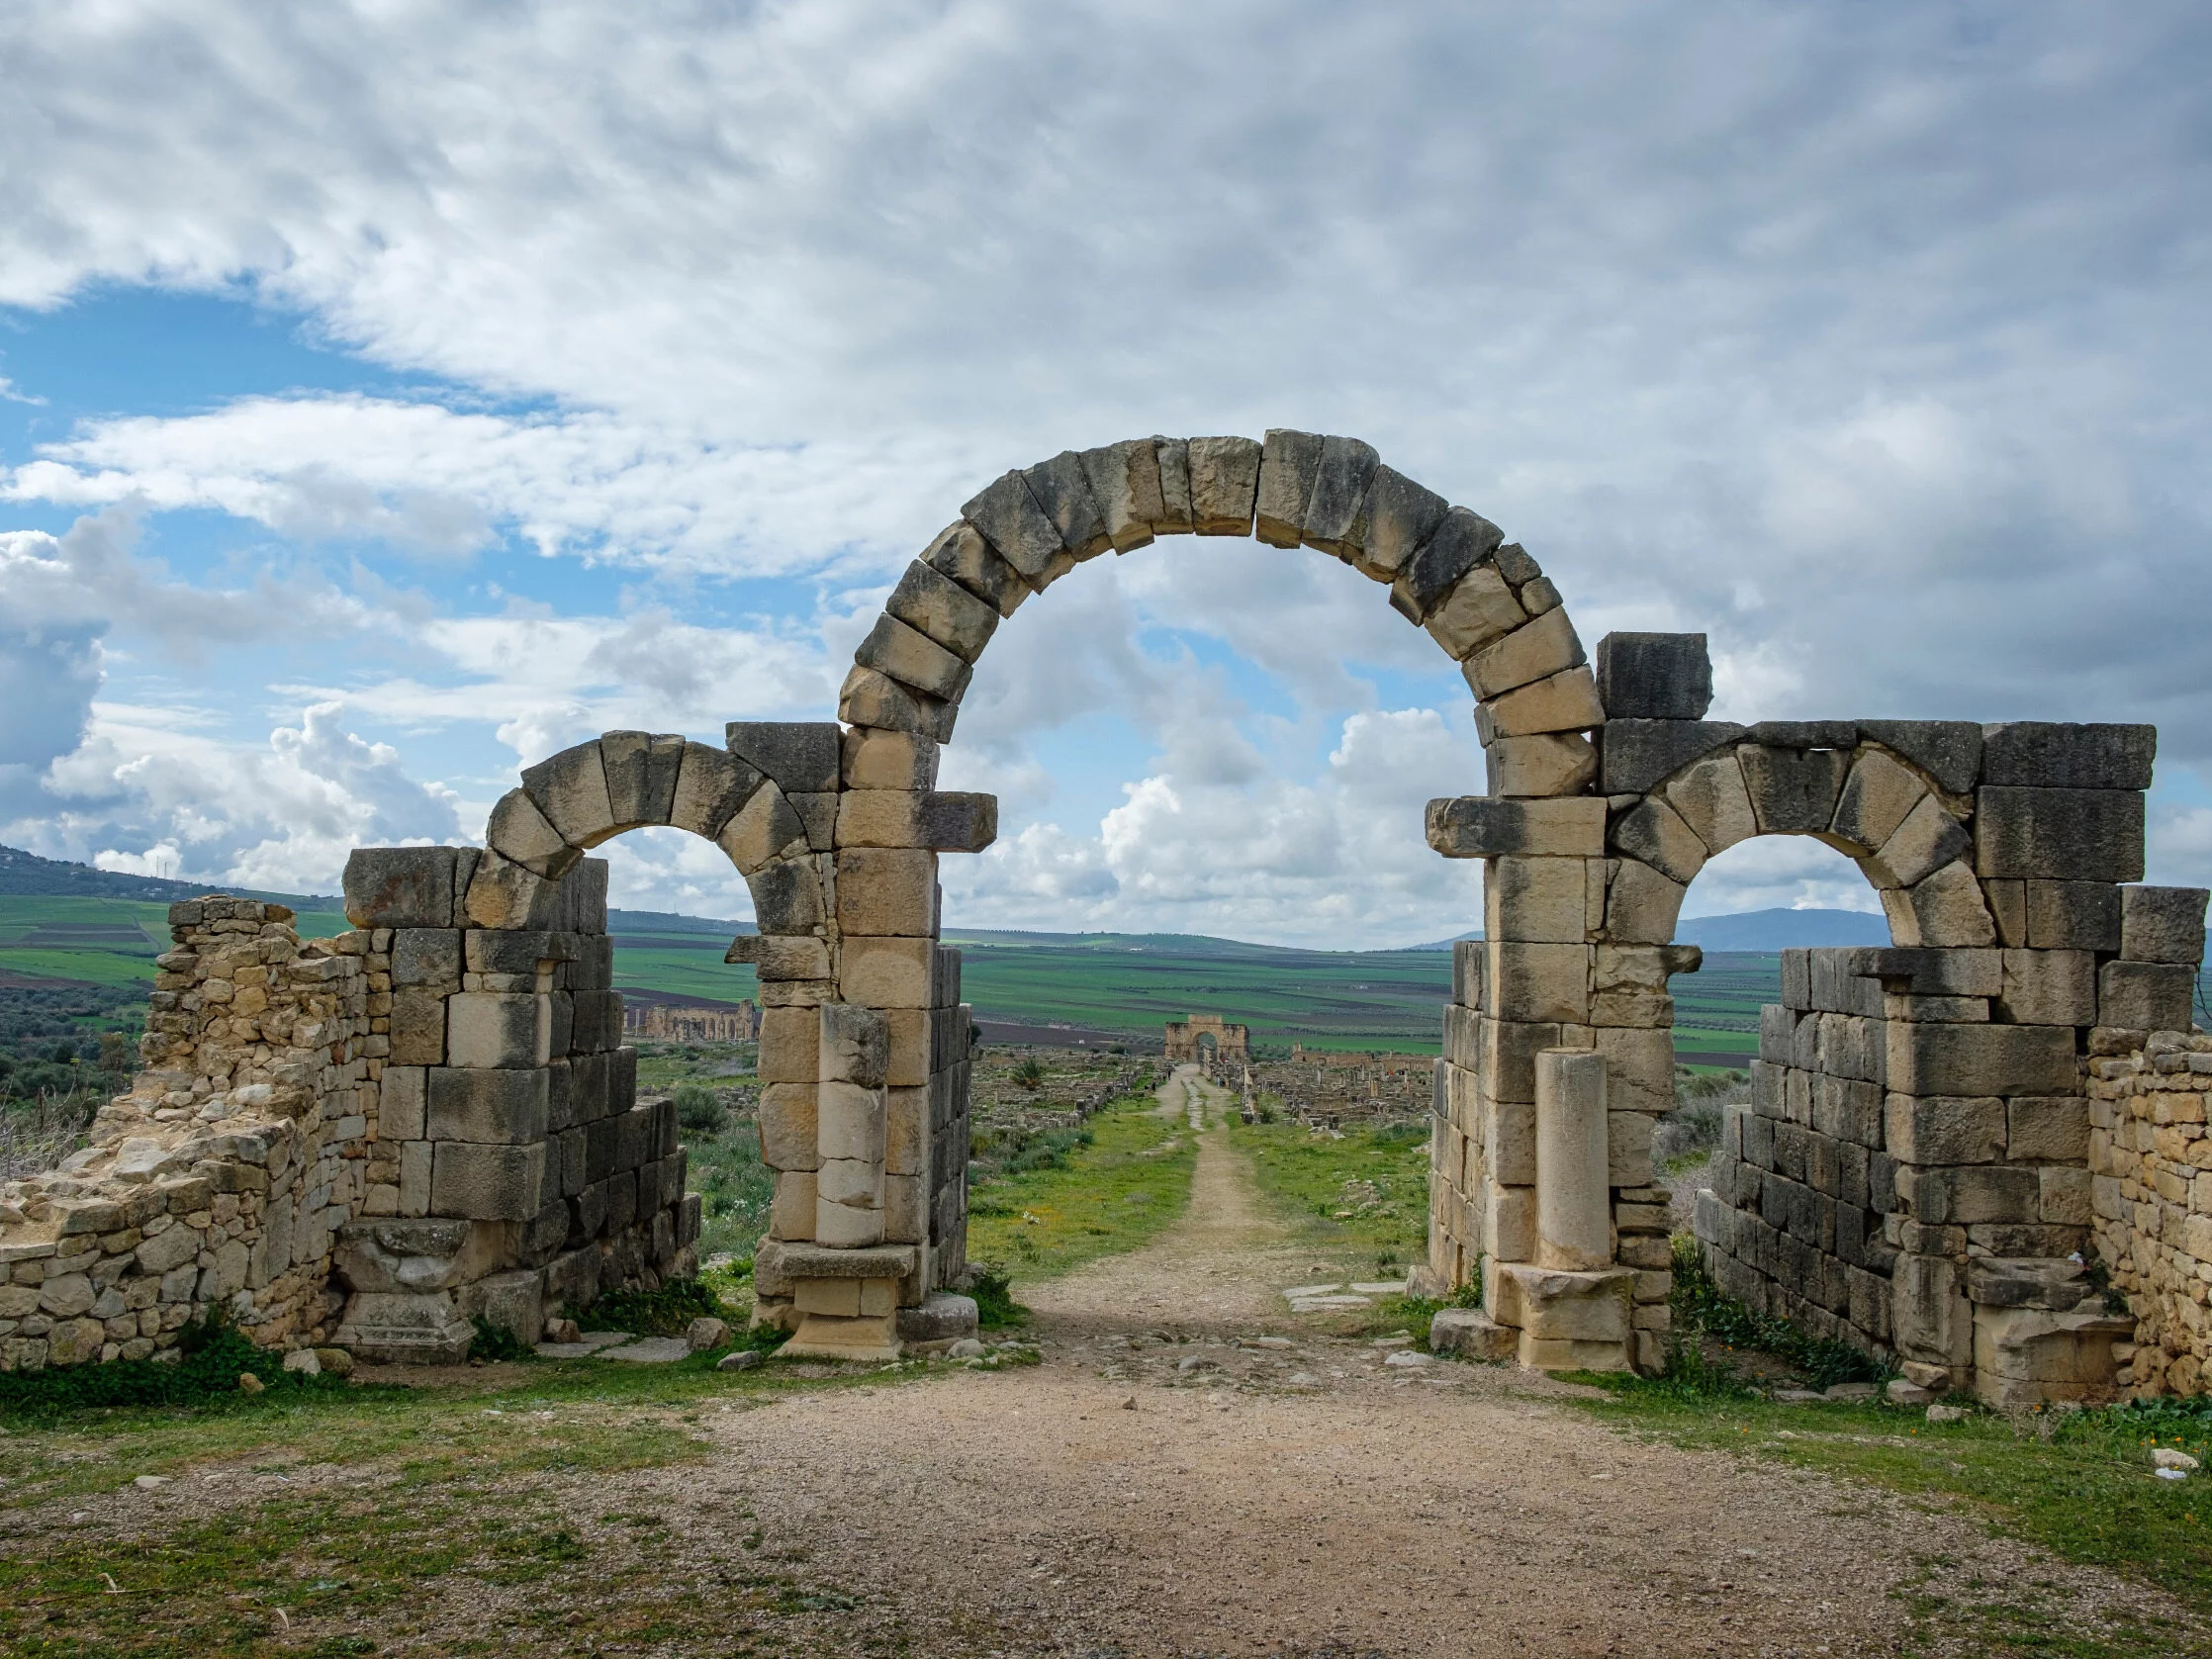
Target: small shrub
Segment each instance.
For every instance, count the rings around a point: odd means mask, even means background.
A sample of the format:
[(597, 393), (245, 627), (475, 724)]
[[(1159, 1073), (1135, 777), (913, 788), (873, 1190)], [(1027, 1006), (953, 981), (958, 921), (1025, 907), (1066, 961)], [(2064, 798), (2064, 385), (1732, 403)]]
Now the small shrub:
[(1023, 1088), (1033, 1091), (1040, 1089), (1045, 1081), (1045, 1071), (1037, 1057), (1029, 1056), (1013, 1070), (1013, 1078)]
[(727, 1107), (719, 1091), (700, 1083), (687, 1081), (673, 1092), (679, 1126), (687, 1134), (704, 1136), (719, 1134), (727, 1119)]
[(694, 1319), (705, 1317), (728, 1319), (729, 1312), (713, 1288), (698, 1278), (673, 1280), (652, 1291), (619, 1290), (602, 1294), (583, 1312), (572, 1314), (587, 1331), (624, 1331), (639, 1335), (670, 1336), (683, 1335)]
[(242, 1401), (237, 1382), (242, 1374), (251, 1372), (268, 1390), (262, 1398), (343, 1390), (347, 1383), (334, 1376), (283, 1371), (281, 1352), (256, 1346), (219, 1310), (180, 1331), (177, 1361), (124, 1360), (0, 1374), (0, 1414), (46, 1419), (90, 1410), (121, 1407), (199, 1406)]
[(490, 1362), (522, 1360), (534, 1357), (534, 1348), (507, 1329), (494, 1324), (480, 1314), (472, 1320), (474, 1332), (469, 1351), (471, 1359)]
[(1010, 1273), (997, 1263), (978, 1263), (970, 1266), (967, 1292), (976, 1303), (979, 1328), (987, 1330), (1008, 1329), (1025, 1324), (1030, 1316), (1029, 1310), (1013, 1300)]

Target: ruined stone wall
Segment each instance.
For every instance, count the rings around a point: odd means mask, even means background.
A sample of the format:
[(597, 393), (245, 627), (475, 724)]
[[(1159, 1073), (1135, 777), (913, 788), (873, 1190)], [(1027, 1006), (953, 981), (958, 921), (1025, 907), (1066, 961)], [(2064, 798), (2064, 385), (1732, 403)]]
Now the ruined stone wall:
[(334, 1339), (367, 1358), (431, 1361), (461, 1358), (480, 1317), (534, 1341), (546, 1315), (562, 1306), (583, 1308), (605, 1289), (651, 1286), (691, 1268), (700, 1201), (685, 1195), (686, 1162), (671, 1101), (637, 1104), (635, 1050), (622, 1046), (622, 997), (611, 988), (611, 941), (605, 936), (605, 862), (578, 860), (513, 928), (474, 926), (466, 903), (479, 854), (467, 848), (365, 849), (349, 860), (345, 881), (348, 915), (387, 942), (391, 985), (374, 1172), (365, 1217), (339, 1232), (334, 1283), (348, 1294)]
[(0, 1371), (171, 1354), (184, 1324), (219, 1307), (262, 1345), (299, 1345), (327, 1338), (342, 1300), (328, 1288), (335, 1238), (390, 1185), (395, 1168), (378, 1157), (378, 1083), (386, 1044), (381, 1009), (390, 993), (388, 940), (362, 930), (302, 944), (284, 906), (214, 897), (171, 906), (172, 950), (160, 957), (138, 1076), (96, 1116), (89, 1143), (53, 1171), (0, 1184)]

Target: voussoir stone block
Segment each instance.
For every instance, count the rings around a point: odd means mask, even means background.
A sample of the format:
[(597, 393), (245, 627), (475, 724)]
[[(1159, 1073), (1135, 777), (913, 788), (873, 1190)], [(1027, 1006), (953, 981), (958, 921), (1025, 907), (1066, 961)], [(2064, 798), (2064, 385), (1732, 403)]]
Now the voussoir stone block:
[(1385, 465), (1378, 465), (1369, 487), (1366, 533), (1362, 547), (1351, 558), (1356, 568), (1372, 579), (1393, 584), (1416, 553), (1429, 542), (1449, 510), (1449, 502)]
[(1285, 549), (1300, 545), (1304, 528), (1306, 507), (1320, 467), (1325, 438), (1320, 434), (1275, 427), (1264, 434), (1256, 498), (1256, 515), (1252, 533), (1260, 541)]
[(566, 841), (525, 789), (517, 786), (495, 803), (486, 831), (487, 847), (506, 860), (547, 880), (557, 880), (583, 857), (583, 847)]
[(1969, 794), (1982, 777), (1982, 729), (1975, 723), (1959, 721), (1873, 721), (1856, 722), (1861, 740), (1883, 745), (1926, 773), (1940, 787), (1956, 795)]
[(1050, 459), (1023, 470), (1033, 498), (1054, 528), (1064, 551), (1078, 561), (1097, 556), (1112, 545), (1105, 518), (1089, 487), (1080, 456), (1072, 451), (1063, 451)]
[(1391, 603), (1416, 624), (1426, 623), (1467, 573), (1494, 557), (1503, 542), (1500, 527), (1467, 508), (1452, 506), (1428, 540), (1401, 567), (1392, 585)]
[(710, 840), (718, 838), (733, 816), (743, 807), (761, 782), (759, 773), (725, 750), (688, 741), (684, 747), (667, 822)]
[(1191, 506), (1196, 532), (1201, 535), (1250, 535), (1252, 528), (1263, 446), (1247, 438), (1233, 436), (1208, 436), (1188, 439), (1186, 448)]
[(968, 663), (922, 632), (888, 613), (880, 616), (856, 652), (856, 665), (875, 670), (941, 700), (957, 700), (965, 691), (972, 672)]
[(963, 517), (976, 528), (991, 547), (1034, 590), (1040, 590), (1050, 581), (1066, 550), (1058, 529), (1036, 499), (1023, 473), (1013, 469), (963, 506)]
[(1117, 552), (1128, 552), (1152, 543), (1156, 522), (1166, 516), (1156, 447), (1152, 438), (1125, 441), (1081, 452), (1081, 462), (1093, 496), (1103, 515), (1108, 536)]
[(1155, 434), (1152, 439), (1160, 492), (1161, 511), (1152, 522), (1157, 534), (1189, 534), (1194, 528), (1187, 440)]
[(1610, 943), (1665, 945), (1672, 942), (1687, 885), (1632, 858), (1613, 861), (1607, 891), (1604, 929)]
[(1461, 576), (1423, 625), (1454, 660), (1464, 660), (1521, 628), (1527, 617), (1516, 595), (1493, 564), (1477, 565)]
[(943, 744), (951, 738), (959, 711), (958, 701), (936, 698), (876, 670), (856, 664), (840, 688), (839, 718), (852, 725), (910, 732)]
[(1590, 737), (1576, 731), (1496, 738), (1485, 750), (1487, 791), (1494, 796), (1542, 797), (1584, 793), (1596, 780), (1599, 766), (1596, 748)]
[(1748, 742), (1736, 751), (1761, 833), (1825, 833), (1832, 822), (1850, 756), (1837, 750), (1777, 748)]
[(522, 786), (548, 823), (570, 846), (592, 848), (616, 832), (599, 744), (596, 741), (567, 749), (521, 772)]
[(1937, 870), (1961, 859), (1971, 848), (1972, 838), (1934, 793), (1924, 793), (1872, 855), (1861, 859), (1861, 868), (1878, 887), (1910, 887)]
[(1712, 700), (1712, 680), (1705, 634), (1613, 633), (1599, 641), (1596, 659), (1597, 686), (1609, 719), (1627, 718), (1702, 721)]
[(2121, 888), (2120, 956), (2131, 962), (2197, 966), (2204, 958), (2208, 889), (2188, 887), (2130, 886)]
[(888, 614), (968, 665), (976, 661), (994, 631), (1000, 613), (989, 603), (919, 560), (912, 562), (885, 603)]
[(1666, 784), (1662, 792), (1666, 803), (1697, 836), (1707, 854), (1715, 854), (1759, 833), (1738, 759), (1728, 750), (1696, 764)]
[(599, 743), (611, 817), (617, 830), (671, 823), (676, 789), (688, 742), (679, 734), (655, 735), (630, 730), (602, 734)]
[(1883, 888), (1881, 894), (1894, 941), (1902, 947), (1985, 947), (1997, 944), (1996, 925), (1983, 897), (1981, 883), (1964, 861), (1956, 861), (1930, 874), (1909, 889)]
[(1930, 798), (1927, 785), (1916, 774), (1879, 750), (1869, 749), (1859, 753), (1841, 789), (1830, 831), (1837, 838), (1869, 853), (1882, 849), (1905, 819), (1922, 801)]
[(796, 846), (803, 848), (808, 842), (806, 827), (783, 790), (770, 783), (757, 789), (716, 836), (717, 844), (740, 872), (751, 877)]
[(1033, 591), (1014, 567), (1002, 559), (975, 527), (963, 518), (939, 533), (922, 553), (920, 563), (953, 581), (993, 608), (1002, 617), (1011, 616)]
[(463, 908), (464, 919), (471, 927), (490, 929), (524, 929), (550, 926), (560, 909), (560, 884), (503, 857), (494, 846), (483, 853), (467, 886)]
[(811, 933), (829, 919), (821, 879), (813, 856), (783, 859), (749, 875), (748, 883), (754, 902), (756, 919), (762, 933), (791, 935)]
[(811, 793), (837, 790), (843, 732), (834, 721), (763, 722), (733, 721), (725, 725), (725, 745), (734, 756), (789, 792)]
[(1604, 725), (1604, 714), (1595, 691), (1593, 676), (1587, 666), (1570, 669), (1507, 691), (1479, 705), (1477, 712), (1478, 733), (1486, 743), (1498, 737), (1574, 730), (1591, 730)]
[(1747, 729), (1736, 723), (1609, 716), (1600, 739), (1601, 757), (1600, 792), (1608, 794), (1644, 793), (1696, 760), (1736, 742)]
[(1478, 697), (1488, 699), (1539, 680), (1582, 666), (1587, 658), (1564, 608), (1552, 609), (1472, 653), (1462, 665), (1463, 676)]
[(1663, 800), (1652, 797), (1630, 810), (1613, 825), (1608, 838), (1613, 848), (1653, 868), (1684, 885), (1695, 879), (1706, 859), (1707, 849), (1697, 833)]
[(1507, 855), (1595, 858), (1604, 856), (1606, 805), (1602, 798), (1593, 796), (1522, 800), (1478, 796), (1431, 799), (1426, 813), (1427, 838), (1431, 848), (1446, 858), (1480, 858)]
[(1303, 539), (1307, 544), (1351, 563), (1356, 560), (1363, 548), (1368, 528), (1368, 498), (1380, 459), (1373, 447), (1353, 437), (1326, 436), (1304, 515)]

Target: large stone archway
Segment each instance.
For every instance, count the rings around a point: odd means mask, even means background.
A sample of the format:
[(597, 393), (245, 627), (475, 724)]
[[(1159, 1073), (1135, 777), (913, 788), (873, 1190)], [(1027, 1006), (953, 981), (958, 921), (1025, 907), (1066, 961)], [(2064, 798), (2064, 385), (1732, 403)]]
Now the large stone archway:
[[(1850, 854), (1882, 892), (1892, 948), (1791, 954), (1781, 1004), (1765, 1011), (1752, 1106), (1734, 1112), (1697, 1229), (1709, 1271), (1743, 1300), (1901, 1360), (1926, 1386), (1977, 1386), (1993, 1399), (2081, 1397), (2112, 1388), (2128, 1323), (2108, 1317), (2080, 1267), (2093, 1224), (2129, 1220), (2114, 1127), (2091, 1120), (2090, 1069), (2186, 1050), (2205, 893), (2140, 887), (2151, 727), (1863, 720), (1715, 723), (1703, 635), (1611, 635), (1587, 654), (1550, 580), (1495, 524), (1401, 476), (1359, 440), (1281, 430), (1250, 438), (1133, 439), (1012, 471), (975, 497), (903, 574), (840, 691), (839, 722), (731, 724), (724, 746), (614, 732), (528, 769), (475, 848), (367, 849), (346, 871), (350, 935), (323, 950), (285, 942), (281, 921), (186, 907), (152, 1049), (170, 1057), (111, 1109), (117, 1136), (59, 1189), (20, 1193), (9, 1247), (65, 1255), (63, 1237), (148, 1208), (125, 1161), (168, 1158), (273, 1194), (227, 1266), (202, 1264), (191, 1304), (281, 1280), (284, 1310), (256, 1328), (288, 1341), (330, 1326), (365, 1349), (444, 1358), (480, 1315), (527, 1332), (540, 1308), (685, 1268), (697, 1218), (669, 1113), (636, 1104), (604, 931), (604, 866), (586, 852), (629, 828), (666, 823), (716, 841), (750, 882), (761, 928), (731, 948), (759, 970), (763, 1146), (778, 1187), (757, 1264), (758, 1318), (795, 1329), (798, 1352), (883, 1356), (960, 1331), (965, 1263), (968, 1011), (960, 1001), (960, 956), (939, 943), (938, 856), (991, 843), (996, 801), (935, 787), (972, 668), (1002, 620), (1083, 561), (1184, 532), (1315, 547), (1371, 579), (1462, 668), (1487, 757), (1486, 792), (1431, 801), (1426, 835), (1442, 857), (1485, 859), (1485, 939), (1458, 949), (1436, 1081), (1428, 1288), (1484, 1282), (1485, 1312), (1457, 1323), (1466, 1346), (1541, 1366), (1660, 1366), (1671, 1270), (1666, 1195), (1652, 1180), (1651, 1125), (1673, 1103), (1668, 977), (1698, 958), (1671, 943), (1684, 890), (1709, 856), (1753, 834), (1813, 834)], [(230, 1010), (230, 931), (258, 927), (311, 1007), (274, 1036)], [(266, 1139), (313, 1148), (317, 1185), (226, 1149), (247, 1137), (162, 1124), (264, 1109), (263, 1073), (284, 1104)], [(177, 1177), (172, 1206), (197, 1202), (199, 1177)]]

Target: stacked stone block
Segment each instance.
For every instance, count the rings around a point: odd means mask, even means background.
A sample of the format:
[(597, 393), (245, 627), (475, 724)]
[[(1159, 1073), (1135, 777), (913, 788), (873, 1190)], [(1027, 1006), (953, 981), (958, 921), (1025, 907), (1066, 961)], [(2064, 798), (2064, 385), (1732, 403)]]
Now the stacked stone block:
[[(688, 1267), (698, 1225), (697, 1199), (685, 1197), (686, 1156), (677, 1142), (673, 1102), (635, 1102), (635, 1051), (622, 1046), (622, 999), (611, 987), (611, 943), (605, 935), (605, 863), (578, 858), (531, 894), (526, 926), (477, 927), (469, 902), (488, 851), (424, 848), (361, 850), (348, 863), (345, 884), (349, 916), (388, 941), (392, 987), (385, 1029), (376, 1170), (391, 1177), (371, 1188), (365, 1216), (340, 1231), (334, 1264), (337, 1281), (348, 1293), (337, 1340), (367, 1358), (431, 1361), (461, 1357), (480, 1316), (533, 1340), (549, 1308), (586, 1306), (604, 1288), (649, 1287)], [(584, 768), (570, 760), (547, 800), (573, 829), (578, 821), (568, 805)], [(636, 811), (625, 785), (610, 797)]]
[(299, 1345), (326, 1339), (340, 1300), (328, 1293), (333, 1238), (377, 1191), (377, 1082), (385, 1046), (374, 1012), (389, 998), (389, 939), (364, 931), (302, 945), (283, 906), (214, 897), (171, 906), (172, 950), (159, 957), (138, 1076), (96, 1116), (89, 1143), (53, 1171), (0, 1184), (0, 1370), (174, 1355), (183, 1325), (219, 1308), (263, 1345)]

